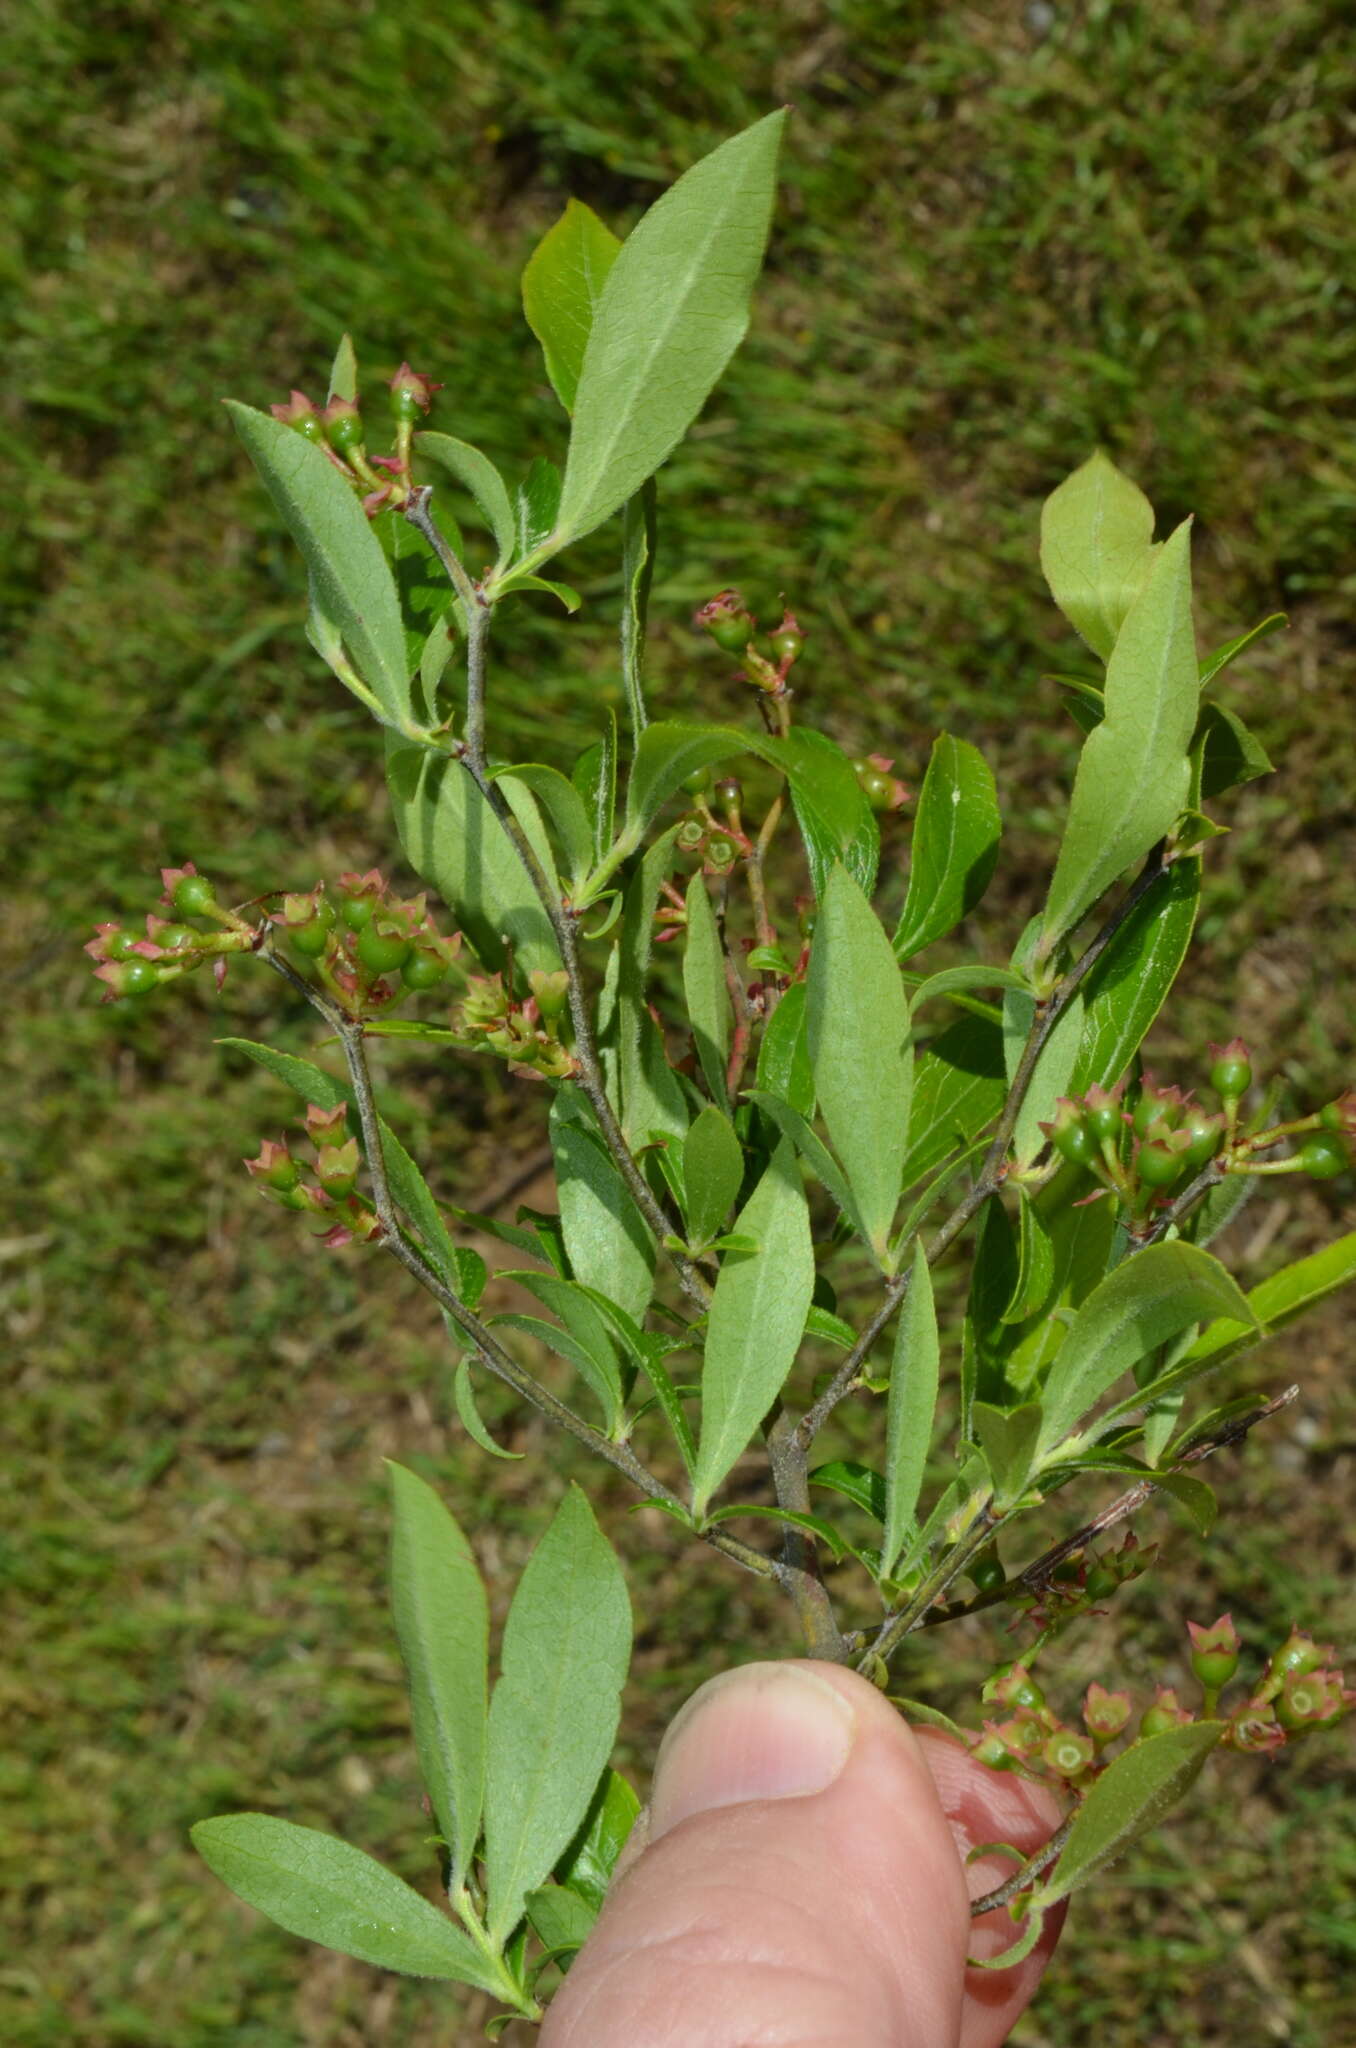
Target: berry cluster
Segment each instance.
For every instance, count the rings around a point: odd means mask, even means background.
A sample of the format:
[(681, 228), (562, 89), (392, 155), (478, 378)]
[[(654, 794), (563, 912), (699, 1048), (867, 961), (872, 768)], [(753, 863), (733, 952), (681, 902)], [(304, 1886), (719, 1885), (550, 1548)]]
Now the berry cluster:
[[(1177, 1086), (1160, 1087), (1145, 1071), (1131, 1105), (1127, 1108), (1125, 1080), (1110, 1091), (1095, 1085), (1079, 1098), (1059, 1097), (1055, 1118), (1041, 1125), (1054, 1151), (1063, 1159), (1084, 1167), (1141, 1216), (1162, 1205), (1213, 1160), (1222, 1173), (1304, 1172), (1320, 1179), (1334, 1176), (1353, 1164), (1352, 1140), (1356, 1138), (1356, 1089), (1309, 1116), (1248, 1134), (1239, 1130), (1240, 1103), (1253, 1081), (1251, 1058), (1241, 1038), (1212, 1048), (1209, 1083), (1222, 1105), (1209, 1111)], [(1298, 1148), (1282, 1159), (1265, 1160), (1261, 1156), (1288, 1138), (1300, 1138)]]
[(378, 869), (342, 873), (332, 897), (322, 881), (309, 892), (285, 894), (271, 919), (293, 949), (314, 966), (322, 983), (355, 1015), (383, 1010), (410, 993), (424, 993), (441, 985), (460, 957), (461, 935), (441, 936), (432, 922), (423, 892), (409, 900), (394, 896)]
[[(84, 949), (96, 962), (95, 976), (104, 984), (104, 1003), (143, 996), (211, 961), (218, 989), (224, 982), (230, 955), (256, 950), (267, 930), (218, 905), (214, 885), (189, 862), (182, 867), (161, 870), (163, 890), (159, 903), (173, 914), (168, 919), (153, 912), (147, 913), (145, 937), (139, 937), (116, 922), (100, 924)], [(205, 921), (211, 928), (205, 931), (198, 927)]]
[(760, 638), (757, 620), (736, 589), (725, 589), (702, 606), (693, 615), (694, 626), (707, 632), (718, 647), (743, 659), (746, 668), (735, 679), (749, 683), (770, 698), (781, 698), (787, 693), (789, 672), (804, 648), (804, 634), (794, 614), (784, 607), (781, 621)]
[(305, 393), (294, 389), (287, 404), (270, 407), (274, 417), (319, 447), (360, 496), (368, 516), (405, 503), (411, 487), (411, 450), (414, 426), (421, 414), (427, 413), (434, 393), (443, 387), (404, 362), (389, 383), (390, 414), (395, 426), (395, 449), (390, 455), (369, 455), (366, 446), (366, 430), (358, 403), (343, 397), (332, 397), (324, 408), (317, 408)]
[[(991, 1678), (982, 1691), (983, 1704), (999, 1709), (1002, 1718), (987, 1719), (974, 1755), (991, 1767), (1086, 1789), (1106, 1765), (1108, 1745), (1127, 1733), (1135, 1711), (1131, 1695), (1090, 1683), (1081, 1706), (1082, 1729), (1064, 1722), (1046, 1705), (1045, 1695), (1025, 1664), (1017, 1663)], [(1271, 1654), (1257, 1688), (1226, 1716), (1222, 1745), (1246, 1753), (1273, 1753), (1298, 1736), (1333, 1722), (1356, 1706), (1356, 1689), (1347, 1688), (1329, 1647), (1320, 1648), (1309, 1634), (1296, 1630)], [(1226, 1614), (1209, 1627), (1189, 1622), (1192, 1671), (1202, 1691), (1202, 1718), (1217, 1718), (1219, 1694), (1236, 1676), (1242, 1645), (1230, 1616)], [(1161, 1686), (1139, 1714), (1137, 1736), (1141, 1739), (1193, 1721), (1197, 1716), (1182, 1705), (1174, 1689)]]
[(315, 1150), (311, 1181), (305, 1180), (302, 1166), (291, 1154), (286, 1137), (261, 1143), (259, 1155), (243, 1163), (268, 1198), (289, 1210), (326, 1219), (320, 1241), (328, 1248), (339, 1248), (351, 1242), (376, 1242), (384, 1231), (370, 1203), (355, 1190), (360, 1161), (357, 1139), (348, 1132), (348, 1108), (342, 1104), (329, 1111), (311, 1104), (305, 1115), (305, 1130)]

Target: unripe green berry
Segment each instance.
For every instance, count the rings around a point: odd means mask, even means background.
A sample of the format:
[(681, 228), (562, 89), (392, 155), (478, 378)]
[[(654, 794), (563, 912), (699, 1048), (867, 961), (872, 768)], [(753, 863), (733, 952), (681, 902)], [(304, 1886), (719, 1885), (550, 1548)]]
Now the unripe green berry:
[(1253, 1076), (1251, 1063), (1241, 1040), (1235, 1039), (1222, 1048), (1214, 1049), (1215, 1053), (1209, 1076), (1211, 1086), (1225, 1099), (1235, 1099), (1242, 1096), (1251, 1085)]
[(708, 767), (702, 767), (684, 778), (680, 786), (684, 792), (695, 797), (705, 794), (710, 787), (712, 770)]
[(330, 929), (318, 919), (289, 932), (289, 937), (296, 950), (309, 959), (320, 957), (326, 950), (329, 943)]
[(1098, 1144), (1085, 1119), (1080, 1118), (1051, 1133), (1051, 1145), (1062, 1157), (1071, 1163), (1087, 1165), (1097, 1158), (1099, 1150)]
[(104, 943), (104, 956), (111, 961), (123, 961), (129, 957), (138, 941), (133, 933), (124, 929), (120, 929), (108, 935)]
[(345, 895), (340, 898), (338, 909), (341, 920), (348, 929), (355, 932), (360, 931), (370, 923), (376, 906), (374, 897), (364, 895)]
[(216, 897), (214, 886), (208, 878), (199, 874), (182, 876), (175, 884), (172, 897), (172, 907), (181, 916), (200, 916), (208, 914), (215, 903)]
[(1190, 1141), (1181, 1155), (1186, 1166), (1194, 1172), (1204, 1166), (1218, 1151), (1224, 1135), (1221, 1119), (1201, 1110), (1192, 1110), (1181, 1128)]
[(121, 981), (121, 993), (126, 996), (136, 996), (148, 993), (158, 985), (160, 977), (156, 965), (143, 957), (133, 955), (124, 960)]
[(784, 623), (771, 633), (770, 642), (773, 655), (778, 662), (792, 663), (799, 657), (804, 645), (804, 636), (796, 623)]
[(1183, 1155), (1156, 1140), (1141, 1144), (1136, 1160), (1136, 1170), (1141, 1184), (1151, 1187), (1167, 1187), (1180, 1177), (1183, 1167)]
[(894, 790), (893, 778), (869, 765), (858, 777), (860, 786), (871, 808), (877, 811), (884, 811), (893, 803)]
[(358, 960), (372, 974), (384, 974), (401, 969), (410, 955), (410, 941), (394, 933), (378, 929), (369, 922), (359, 933), (356, 948)]
[(1314, 1177), (1324, 1179), (1333, 1177), (1348, 1170), (1352, 1163), (1350, 1148), (1342, 1135), (1321, 1129), (1306, 1140), (1298, 1155), (1302, 1170)]
[(713, 796), (723, 806), (730, 806), (739, 804), (742, 792), (740, 781), (735, 776), (723, 776), (715, 785)]
[(1118, 1138), (1123, 1128), (1123, 1114), (1118, 1101), (1105, 1101), (1090, 1105), (1086, 1112), (1086, 1122), (1095, 1138), (1100, 1141)]
[(1006, 1584), (1006, 1573), (1000, 1559), (992, 1551), (974, 1560), (968, 1568), (968, 1575), (980, 1593), (996, 1592)]
[(155, 943), (166, 951), (177, 952), (196, 943), (199, 935), (183, 925), (168, 924), (161, 927), (155, 936)]
[(402, 980), (407, 988), (416, 992), (428, 990), (437, 986), (446, 978), (447, 970), (446, 964), (432, 953), (414, 951), (401, 968)]

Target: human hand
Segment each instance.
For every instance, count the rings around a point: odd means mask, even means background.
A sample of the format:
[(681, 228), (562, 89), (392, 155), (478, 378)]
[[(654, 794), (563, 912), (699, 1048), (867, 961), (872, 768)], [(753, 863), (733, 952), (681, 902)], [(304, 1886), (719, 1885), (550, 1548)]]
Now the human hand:
[(1059, 1931), (1056, 1913), (1032, 1955), (1005, 1972), (968, 1970), (966, 1956), (996, 1954), (1016, 1938), (1005, 1911), (972, 1922), (967, 1903), (1012, 1874), (1011, 1861), (993, 1856), (966, 1867), (963, 1857), (977, 1842), (1006, 1841), (1030, 1854), (1062, 1818), (1052, 1795), (1024, 1780), (988, 1771), (946, 1735), (912, 1731), (878, 1691), (854, 1673), (822, 1662), (781, 1662), (742, 1666), (704, 1685), (674, 1720), (661, 1747), (650, 1805), (640, 1817), (599, 1922), (547, 2014), (540, 2048), (898, 2048), (998, 2048), (1031, 1998)]

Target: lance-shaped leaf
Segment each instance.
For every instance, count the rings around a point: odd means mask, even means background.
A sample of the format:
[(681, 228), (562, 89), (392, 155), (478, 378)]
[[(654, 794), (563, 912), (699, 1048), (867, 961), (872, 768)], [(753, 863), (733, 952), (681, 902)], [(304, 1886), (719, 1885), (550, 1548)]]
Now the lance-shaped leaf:
[(1237, 715), (1220, 703), (1211, 701), (1202, 703), (1192, 747), (1193, 781), (1190, 797), (1193, 808), (1233, 788), (1272, 772), (1273, 764), (1257, 738)]
[(806, 1202), (792, 1148), (783, 1140), (739, 1216), (734, 1230), (757, 1244), (758, 1250), (725, 1254), (710, 1307), (702, 1384), (702, 1411), (693, 1504), (696, 1515), (704, 1514), (711, 1496), (734, 1465), (785, 1383), (800, 1345), (814, 1287), (814, 1260)]
[(881, 1559), (882, 1574), (889, 1577), (907, 1540), (915, 1532), (917, 1505), (926, 1469), (939, 1385), (939, 1339), (930, 1270), (920, 1241), (915, 1241), (913, 1273), (899, 1316), (887, 1401), (884, 1532)]
[(820, 1110), (862, 1216), (873, 1252), (884, 1262), (890, 1226), (900, 1195), (908, 1135), (912, 1064), (908, 1007), (893, 950), (870, 903), (845, 868), (837, 867), (828, 881), (816, 924), (808, 977), (807, 1012), (809, 1043)]
[(1080, 1096), (1093, 1084), (1110, 1089), (1128, 1067), (1172, 987), (1189, 947), (1200, 895), (1200, 860), (1179, 859), (1157, 880), (1125, 920), (1081, 987), (1084, 1006), (1082, 1034), (1067, 1091)]
[(288, 1931), (376, 1966), (410, 1975), (460, 1981), (503, 1995), (505, 1981), (465, 1934), (410, 1886), (363, 1852), (334, 1837), (261, 1813), (238, 1813), (200, 1822), (190, 1831), (194, 1846), (212, 1871), (234, 1893)]
[(387, 775), (394, 816), (403, 849), (413, 868), (437, 889), (485, 967), (493, 970), (503, 966), (507, 940), (519, 972), (559, 970), (561, 963), (550, 924), (520, 854), (463, 764), (428, 748), (392, 742), (387, 751)]
[(483, 1582), (465, 1535), (433, 1489), (406, 1468), (388, 1461), (394, 1512), (391, 1570), (393, 1612), (402, 1656), (409, 1677), (415, 1742), (423, 1780), (450, 1858), (449, 1892), (455, 1894), (466, 1874), (478, 1837), (483, 1800), (488, 1699), (488, 1612)]
[(516, 552), (523, 556), (532, 553), (553, 529), (556, 522), (561, 489), (560, 473), (555, 464), (545, 457), (535, 457), (525, 478), (518, 488), (515, 501), (516, 533)]
[[(1042, 1396), (1046, 1413), (1040, 1440), (1042, 1454), (1071, 1433), (1120, 1376), (1197, 1321), (1225, 1315), (1247, 1326), (1255, 1320), (1246, 1300), (1227, 1270), (1210, 1254), (1181, 1241), (1156, 1244), (1123, 1261), (1097, 1286), (1080, 1309), (1053, 1363)], [(1084, 1435), (1093, 1442), (1101, 1428), (1094, 1423)]]
[(512, 559), (517, 545), (518, 529), (514, 506), (502, 477), (490, 459), (472, 445), (441, 432), (428, 430), (416, 434), (415, 444), (419, 453), (447, 472), (470, 493), (494, 539), (498, 552), (498, 566), (502, 568)]
[(557, 1091), (549, 1119), (562, 1229), (572, 1275), (578, 1283), (612, 1297), (637, 1324), (644, 1318), (653, 1292), (656, 1251), (653, 1236), (598, 1131), (595, 1117), (580, 1088), (567, 1082)]
[(1171, 1728), (1138, 1741), (1115, 1758), (1090, 1789), (1075, 1813), (1072, 1828), (1051, 1877), (1038, 1887), (1029, 1910), (1040, 1913), (1090, 1881), (1153, 1827), (1185, 1796), (1225, 1731), (1224, 1722), (1200, 1721)]
[(350, 335), (346, 333), (341, 336), (333, 359), (328, 384), (328, 399), (338, 397), (356, 403), (358, 394), (358, 377), (355, 351)]
[(627, 886), (618, 951), (619, 963), (615, 1020), (615, 1038), (622, 1103), (621, 1123), (631, 1145), (646, 1143), (651, 1133), (663, 1132), (682, 1137), (690, 1118), (682, 1088), (667, 1059), (662, 1034), (648, 1007), (647, 975), (654, 929), (654, 915), (661, 885), (673, 861), (673, 831), (666, 832), (650, 846)]
[(608, 1767), (603, 1773), (581, 1829), (556, 1867), (557, 1880), (597, 1910), (602, 1905), (618, 1860), (640, 1812), (640, 1801), (627, 1779)]
[[(1058, 1098), (1067, 1093), (1083, 1035), (1084, 999), (1081, 990), (1076, 992), (1056, 1021), (1041, 1050), (1018, 1113), (1012, 1140), (1013, 1150), (1020, 1164), (1029, 1164), (1047, 1143), (1040, 1125), (1054, 1118)], [(1025, 991), (1009, 989), (1005, 994), (1003, 1008), (1004, 1047), (1009, 1084), (1015, 1076), (1035, 1013), (1035, 998)]]
[(700, 1112), (688, 1132), (683, 1147), (684, 1213), (692, 1245), (706, 1245), (720, 1233), (729, 1210), (740, 1192), (744, 1171), (744, 1153), (731, 1123), (718, 1107), (711, 1103)]
[(657, 533), (657, 497), (655, 484), (652, 477), (626, 502), (623, 512), (622, 601), (620, 644), (623, 679), (634, 745), (649, 723), (643, 691), (643, 666), (650, 589), (653, 575)]
[(691, 878), (686, 895), (686, 932), (683, 965), (683, 982), (690, 1025), (701, 1070), (716, 1105), (728, 1107), (726, 1072), (730, 1041), (731, 1012), (724, 957), (705, 879), (699, 871)]
[(795, 814), (805, 848), (815, 895), (821, 898), (834, 864), (841, 862), (867, 896), (874, 890), (879, 858), (880, 837), (878, 822), (847, 756), (828, 736), (808, 727), (795, 727), (777, 747), (787, 776)]
[(954, 1151), (970, 1143), (998, 1114), (1007, 1095), (1001, 1028), (987, 1019), (966, 1016), (945, 1028), (917, 1057), (914, 1072), (908, 1148), (902, 1172), (903, 1186), (912, 1187)]
[(1014, 1409), (1000, 1408), (976, 1399), (970, 1410), (970, 1431), (982, 1451), (992, 1479), (996, 1509), (1001, 1512), (1017, 1503), (1026, 1487), (1034, 1460), (1041, 1423), (1040, 1404), (1028, 1403)]
[(1283, 1267), (1247, 1294), (1244, 1314), (1229, 1312), (1210, 1323), (1176, 1363), (1142, 1392), (1108, 1411), (1108, 1426), (1148, 1400), (1170, 1396), (1286, 1326), (1311, 1307), (1356, 1280), (1356, 1232), (1351, 1232), (1307, 1257)]
[(773, 204), (777, 151), (786, 112), (779, 110), (722, 145), (685, 174), (653, 204), (618, 252), (599, 295), (579, 373), (555, 548), (590, 531), (617, 509), (655, 472), (690, 427), (746, 330), (752, 289), (762, 260)]
[(775, 1096), (805, 1118), (812, 1116), (815, 1108), (814, 1079), (808, 1048), (805, 1011), (806, 1002), (805, 985), (799, 981), (786, 990), (763, 1031), (756, 1072), (757, 1089)]
[(577, 1283), (558, 1274), (523, 1270), (499, 1274), (500, 1279), (516, 1282), (555, 1314), (563, 1328), (515, 1312), (501, 1313), (492, 1320), (526, 1332), (573, 1366), (602, 1406), (607, 1430), (615, 1438), (620, 1432), (623, 1396), (617, 1360), (607, 1327), (588, 1293)]
[(411, 721), (411, 704), (404, 632), (394, 578), (382, 549), (349, 483), (320, 449), (285, 424), (235, 401), (227, 401), (227, 410), (276, 507), (306, 561), (314, 609), (341, 637), (348, 657), (394, 727), (405, 729)]
[(1090, 647), (1105, 660), (1110, 656), (1121, 627), (1146, 578), (1153, 556), (1153, 509), (1144, 493), (1099, 450), (1052, 493), (1041, 509), (1041, 565), (1056, 603)]
[(528, 789), (550, 822), (564, 856), (564, 869), (573, 883), (583, 879), (592, 864), (593, 844), (591, 825), (584, 801), (575, 785), (553, 767), (539, 763), (526, 763), (494, 771), (496, 778), (506, 782), (515, 782)]
[(524, 270), (520, 284), (526, 321), (542, 347), (548, 376), (565, 411), (573, 412), (579, 376), (603, 285), (623, 244), (590, 207), (571, 197), (563, 213), (538, 243)]
[(1107, 668), (1104, 718), (1087, 737), (1079, 763), (1069, 813), (1044, 915), (1041, 948), (1047, 953), (1108, 887), (1169, 831), (1187, 802), (1190, 780), (1189, 748), (1195, 726), (1199, 693), (1197, 660), (1191, 619), (1190, 522), (1184, 522), (1163, 546), (1118, 635)]
[(970, 744), (943, 733), (935, 741), (921, 791), (913, 834), (908, 894), (894, 940), (896, 956), (905, 961), (954, 928), (980, 902), (996, 864), (1002, 827), (994, 778), (982, 754)]
[(491, 1940), (501, 1945), (522, 1915), (526, 1894), (542, 1884), (583, 1822), (614, 1741), (631, 1645), (630, 1609), (621, 1568), (579, 1489), (572, 1485), (529, 1560), (510, 1606), (502, 1649), (502, 1673), (491, 1700), (486, 1797), (487, 1924)]

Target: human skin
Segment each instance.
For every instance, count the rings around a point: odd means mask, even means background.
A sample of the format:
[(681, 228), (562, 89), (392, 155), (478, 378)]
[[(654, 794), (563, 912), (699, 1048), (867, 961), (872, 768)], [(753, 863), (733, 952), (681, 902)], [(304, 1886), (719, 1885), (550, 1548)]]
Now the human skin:
[(991, 1856), (966, 1867), (965, 1856), (976, 1843), (1003, 1841), (1029, 1853), (1047, 1838), (1062, 1817), (1056, 1799), (1042, 1788), (983, 1768), (951, 1737), (910, 1729), (878, 1690), (854, 1673), (826, 1663), (803, 1661), (742, 1666), (705, 1685), (679, 1713), (661, 1745), (650, 1805), (639, 1821), (600, 1919), (545, 2019), (540, 2048), (998, 2048), (1032, 1997), (1059, 1930), (1055, 1914), (1034, 1952), (1008, 1971), (968, 1968), (967, 1957), (994, 1955), (1013, 1942), (1016, 1930), (1005, 1911), (972, 1921), (968, 1903), (1012, 1873), (1009, 1859)]

